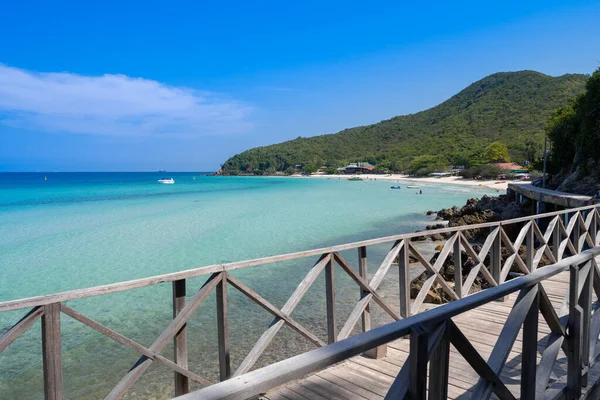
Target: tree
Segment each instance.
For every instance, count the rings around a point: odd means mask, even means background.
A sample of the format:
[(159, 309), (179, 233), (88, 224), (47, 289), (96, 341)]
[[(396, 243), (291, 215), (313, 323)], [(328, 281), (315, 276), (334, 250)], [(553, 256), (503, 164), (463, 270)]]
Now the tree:
[(447, 164), (447, 160), (443, 157), (431, 155), (422, 155), (414, 158), (411, 163), (409, 170), (411, 174), (422, 175), (426, 175), (433, 172), (440, 171), (445, 169)]
[(546, 132), (552, 143), (551, 162), (551, 169), (557, 172), (562, 169), (572, 170), (581, 165), (585, 166), (590, 158), (596, 161), (600, 159), (600, 67), (591, 75), (586, 84), (586, 91), (574, 99), (569, 105), (559, 108), (553, 115), (546, 128)]
[(505, 143), (500, 141), (496, 141), (489, 145), (484, 151), (484, 157), (490, 162), (509, 162), (510, 160), (508, 153), (508, 149)]
[(317, 168), (312, 164), (307, 164), (304, 168), (304, 172), (307, 174), (311, 174), (316, 172), (317, 170)]

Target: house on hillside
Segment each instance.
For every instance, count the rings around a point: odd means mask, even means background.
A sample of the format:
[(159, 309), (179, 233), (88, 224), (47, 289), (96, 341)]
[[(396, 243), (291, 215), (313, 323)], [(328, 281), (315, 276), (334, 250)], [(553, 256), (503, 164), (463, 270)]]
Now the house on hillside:
[(495, 165), (511, 174), (521, 173), (525, 173), (528, 172), (526, 168), (518, 164), (514, 163), (494, 163), (494, 165)]
[[(370, 173), (374, 170), (374, 166), (366, 162), (360, 162), (356, 163), (351, 163), (347, 165), (347, 166), (343, 168), (343, 172), (346, 174), (366, 173)], [(337, 169), (340, 170), (340, 168)]]

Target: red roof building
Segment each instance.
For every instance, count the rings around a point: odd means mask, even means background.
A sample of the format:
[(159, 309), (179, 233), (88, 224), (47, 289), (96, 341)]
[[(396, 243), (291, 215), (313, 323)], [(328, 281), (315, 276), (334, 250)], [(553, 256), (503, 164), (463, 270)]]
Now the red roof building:
[(497, 163), (493, 164), (496, 165), (502, 169), (504, 170), (511, 171), (518, 171), (525, 170), (526, 168), (518, 164), (514, 163)]

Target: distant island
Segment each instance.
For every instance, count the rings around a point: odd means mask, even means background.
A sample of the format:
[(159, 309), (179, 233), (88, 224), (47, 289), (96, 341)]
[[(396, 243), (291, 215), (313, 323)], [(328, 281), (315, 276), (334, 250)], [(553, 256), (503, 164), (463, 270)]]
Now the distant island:
[(474, 83), (446, 101), (430, 109), (413, 114), (395, 117), (375, 124), (346, 129), (338, 133), (291, 140), (278, 144), (250, 149), (230, 158), (223, 164), (219, 174), (230, 175), (249, 174), (253, 175), (276, 174), (313, 173), (319, 170), (328, 174), (341, 173), (341, 169), (361, 163), (370, 167), (374, 173), (391, 173), (400, 172), (422, 175), (445, 171), (447, 167), (471, 167), (471, 174), (499, 173), (497, 169), (486, 170), (482, 167), (492, 162), (505, 162), (514, 161), (522, 165), (533, 165), (542, 158), (545, 129), (555, 110), (568, 104), (570, 100), (583, 93), (589, 75), (571, 74), (553, 77), (534, 71), (496, 73)]

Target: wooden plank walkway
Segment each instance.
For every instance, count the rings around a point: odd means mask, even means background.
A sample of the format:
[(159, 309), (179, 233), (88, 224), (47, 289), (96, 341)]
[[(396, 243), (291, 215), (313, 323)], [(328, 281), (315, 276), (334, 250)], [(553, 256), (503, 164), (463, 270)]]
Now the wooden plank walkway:
[[(294, 382), (289, 383), (267, 393), (262, 398), (272, 400), (320, 400), (329, 399), (344, 400), (383, 399), (409, 354), (409, 339), (401, 339), (388, 344), (387, 356), (377, 360), (362, 356), (356, 357)], [(488, 358), (502, 329), (517, 296), (515, 292), (503, 302), (488, 303), (452, 319), (485, 360)], [(480, 378), (473, 369), (451, 345), (448, 399), (470, 399), (472, 390)], [(522, 330), (520, 331), (501, 376), (503, 381), (516, 398), (520, 397)], [(565, 272), (542, 283), (557, 313), (563, 304), (568, 292), (569, 272)], [(561, 349), (553, 371), (551, 387), (559, 387), (566, 382), (567, 358)], [(542, 352), (545, 348), (550, 331), (541, 313), (539, 319), (538, 344), (538, 363)], [(600, 363), (590, 370), (588, 388), (600, 379)]]
[(592, 204), (594, 199), (592, 196), (581, 195), (558, 191), (534, 186), (529, 183), (508, 183), (508, 189), (521, 194), (530, 199), (558, 205), (566, 208), (575, 207), (582, 207)]

